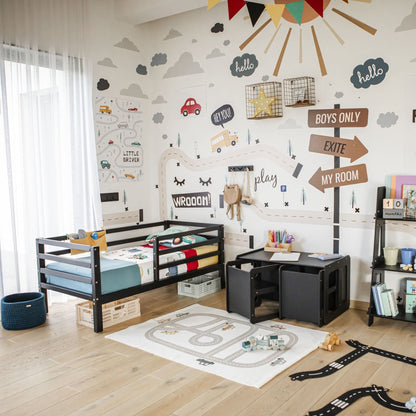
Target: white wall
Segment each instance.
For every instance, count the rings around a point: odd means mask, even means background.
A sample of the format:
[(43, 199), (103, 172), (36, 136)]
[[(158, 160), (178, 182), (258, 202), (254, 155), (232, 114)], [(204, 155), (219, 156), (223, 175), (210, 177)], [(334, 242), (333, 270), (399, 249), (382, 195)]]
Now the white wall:
[[(340, 253), (351, 255), (351, 299), (367, 301), (369, 294), (376, 187), (384, 184), (386, 174), (412, 175), (414, 171), (415, 148), (413, 144), (415, 128), (411, 116), (414, 103), (416, 54), (413, 45), (416, 16), (410, 17), (415, 1), (394, 2), (383, 0), (376, 2), (343, 2), (339, 0), (332, 2), (323, 16), (345, 42), (342, 46), (320, 18), (300, 26), (283, 21), (277, 36), (266, 55), (265, 49), (275, 30), (271, 23), (241, 52), (238, 46), (254, 32), (244, 10), (229, 22), (226, 3), (222, 2), (209, 11), (201, 9), (135, 27), (109, 19), (109, 10), (100, 12), (95, 25), (103, 28), (95, 33), (96, 59), (110, 56), (119, 68), (106, 68), (96, 65), (96, 78), (108, 77), (112, 86), (105, 94), (115, 94), (132, 82), (138, 82), (149, 97), (145, 102), (144, 175), (139, 182), (130, 185), (130, 208), (145, 208), (145, 220), (157, 219), (161, 213), (170, 217), (171, 212), (180, 219), (225, 223), (227, 232), (239, 235), (254, 235), (255, 248), (264, 246), (268, 229), (286, 229), (295, 235), (294, 249), (311, 252), (332, 250), (333, 189), (326, 189), (325, 194), (310, 185), (309, 180), (319, 166), (324, 170), (333, 168), (333, 157), (308, 151), (311, 134), (334, 135), (334, 129), (308, 128), (308, 109), (332, 109), (336, 103), (343, 108), (369, 108), (368, 126), (363, 128), (341, 128), (341, 138), (352, 139), (357, 135), (369, 152), (355, 162), (341, 158), (341, 167), (365, 163), (369, 182), (340, 187), (341, 203)], [(315, 107), (285, 108), (283, 118), (246, 120), (245, 86), (266, 80), (279, 82), (298, 76), (311, 76), (315, 78), (317, 103)], [(232, 180), (226, 169), (229, 165), (249, 164), (254, 166), (251, 182), (256, 205), (242, 208), (242, 222), (227, 219), (218, 202), (226, 180)], [(223, 129), (211, 123), (211, 113), (224, 104), (231, 104), (235, 113), (234, 118), (223, 126), (240, 139), (236, 147), (224, 149), (219, 156), (210, 150), (210, 139)], [(385, 78), (379, 85), (356, 89), (350, 81), (354, 68), (369, 59), (380, 57), (390, 66)], [(171, 194), (201, 192), (211, 192), (212, 208), (173, 208)], [(244, 53), (254, 54), (260, 64), (251, 76), (239, 78), (232, 76), (229, 68), (234, 58)], [(163, 77), (184, 52), (189, 52), (204, 72), (167, 78)], [(410, 227), (411, 233), (403, 232), (401, 226), (392, 226), (396, 233), (387, 235), (387, 243), (401, 247), (416, 246), (414, 227)], [(133, 56), (111, 46), (125, 35), (139, 46), (140, 54)], [(201, 114), (183, 117), (179, 110), (188, 97), (196, 98), (202, 106)], [(333, 12), (332, 6), (377, 29), (375, 37)], [(321, 76), (311, 32), (311, 23), (315, 27), (328, 74)], [(259, 184), (257, 192), (253, 191), (254, 179), (259, 176), (262, 168), (270, 175), (277, 175), (277, 186), (273, 188), (271, 182)], [(277, 79), (272, 74), (289, 27), (292, 31)], [(392, 112), (398, 116), (397, 123), (383, 128), (377, 123), (380, 114)], [(297, 162), (303, 165), (300, 175), (295, 179), (284, 164)], [(227, 260), (239, 252), (247, 251), (248, 247), (226, 245)], [(164, 52), (167, 56), (166, 64), (151, 67), (152, 56)], [(123, 209), (122, 203), (104, 203), (104, 213)], [(141, 61), (147, 65), (148, 75), (144, 76), (134, 73), (134, 69)], [(125, 183), (102, 184), (103, 191), (125, 188)], [(214, 33), (210, 30), (217, 23), (224, 23), (224, 32)], [(224, 56), (210, 59), (206, 57), (217, 47)], [(302, 31), (302, 63), (299, 63), (299, 41), (300, 27)], [(406, 17), (410, 23), (406, 30), (396, 31)], [(179, 32), (181, 36), (165, 39), (171, 29)], [(155, 123), (152, 117), (157, 113), (163, 114), (163, 122)], [(289, 139), (296, 157), (294, 161), (288, 154)], [(165, 103), (151, 104), (158, 95), (163, 95)], [(210, 177), (212, 183), (205, 187), (199, 182)], [(268, 20), (265, 12), (256, 27)], [(284, 196), (280, 191), (280, 185), (288, 185)], [(179, 181), (186, 179), (182, 187), (173, 181), (175, 177)], [(237, 173), (235, 180), (242, 184), (242, 175)], [(391, 287), (395, 287), (397, 278), (392, 277)], [(356, 198), (354, 208), (351, 203), (353, 192)], [(302, 204), (302, 188), (307, 201)], [(249, 130), (252, 143), (246, 142)]]

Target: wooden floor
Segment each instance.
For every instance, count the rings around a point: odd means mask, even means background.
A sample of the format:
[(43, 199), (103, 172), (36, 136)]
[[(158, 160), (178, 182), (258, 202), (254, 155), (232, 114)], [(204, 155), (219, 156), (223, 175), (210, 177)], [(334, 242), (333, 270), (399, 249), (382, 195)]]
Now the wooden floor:
[[(301, 381), (291, 381), (288, 375), (295, 372), (318, 369), (350, 351), (351, 347), (344, 343), (333, 352), (317, 350), (259, 389), (244, 386), (213, 375), (178, 364), (104, 338), (107, 334), (134, 324), (177, 310), (194, 303), (225, 309), (225, 290), (198, 300), (176, 295), (176, 285), (145, 293), (140, 296), (142, 316), (110, 328), (97, 335), (93, 330), (76, 324), (74, 301), (64, 304), (53, 304), (45, 325), (22, 331), (0, 331), (0, 415), (18, 415), (118, 415), (233, 416), (259, 416), (264, 415), (301, 416), (320, 408), (348, 390), (377, 384), (391, 389), (389, 396), (403, 402), (416, 395), (416, 367), (369, 353), (329, 377)], [(343, 340), (356, 339), (363, 343), (405, 355), (416, 357), (416, 325), (376, 318), (372, 327), (368, 327), (365, 311), (349, 310), (323, 329), (336, 331)], [(394, 415), (399, 413), (385, 409), (368, 397), (360, 399), (341, 413), (342, 416), (355, 415)], [(312, 324), (301, 323), (285, 320), (284, 322), (315, 328)]]

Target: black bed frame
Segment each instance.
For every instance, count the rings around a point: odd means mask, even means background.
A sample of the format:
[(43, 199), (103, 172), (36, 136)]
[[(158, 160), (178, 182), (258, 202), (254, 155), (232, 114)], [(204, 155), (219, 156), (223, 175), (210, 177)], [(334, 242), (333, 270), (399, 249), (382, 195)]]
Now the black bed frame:
[[(221, 287), (225, 288), (224, 267), (224, 226), (219, 224), (167, 220), (163, 221), (108, 229), (106, 231), (108, 247), (132, 243), (145, 242), (147, 235), (135, 235), (141, 230), (149, 228), (162, 227), (166, 229), (174, 225), (197, 227), (187, 231), (168, 235), (170, 239), (191, 234), (195, 234), (206, 237), (207, 241), (166, 249), (160, 250), (159, 241), (168, 237), (155, 237), (153, 243), (153, 267), (154, 277), (153, 281), (107, 294), (101, 294), (101, 280), (99, 247), (70, 243), (67, 236), (61, 236), (49, 238), (36, 238), (38, 279), (39, 289), (45, 296), (47, 305), (47, 290), (51, 290), (91, 301), (93, 308), (94, 332), (103, 332), (103, 324), (102, 305), (117, 300), (201, 275), (211, 272), (218, 271), (221, 281)], [(194, 261), (218, 255), (218, 263), (206, 267), (159, 280), (159, 270)], [(185, 249), (191, 249), (205, 245), (217, 245), (217, 250), (207, 253), (167, 263), (160, 265), (159, 256)], [(92, 295), (48, 283), (45, 274), (52, 275), (91, 284), (92, 288)], [(51, 261), (75, 265), (91, 269), (91, 278), (54, 270), (46, 269), (46, 261)], [(91, 261), (87, 262), (63, 255), (70, 253), (70, 249), (74, 249), (89, 252)], [(110, 234), (127, 233), (130, 237), (109, 239)], [(45, 246), (57, 247), (61, 250), (46, 252)]]

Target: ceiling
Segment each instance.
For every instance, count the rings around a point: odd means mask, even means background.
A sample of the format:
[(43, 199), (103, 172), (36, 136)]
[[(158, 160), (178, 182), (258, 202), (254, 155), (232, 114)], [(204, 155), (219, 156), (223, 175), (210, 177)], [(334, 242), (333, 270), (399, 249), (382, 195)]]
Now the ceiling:
[(115, 13), (118, 19), (134, 24), (140, 24), (196, 9), (204, 7), (207, 7), (207, 0), (114, 0)]

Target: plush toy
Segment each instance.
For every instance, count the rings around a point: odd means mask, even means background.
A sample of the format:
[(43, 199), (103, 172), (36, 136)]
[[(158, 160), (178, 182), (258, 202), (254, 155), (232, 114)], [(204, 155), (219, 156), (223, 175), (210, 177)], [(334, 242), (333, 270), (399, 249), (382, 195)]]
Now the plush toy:
[(319, 345), (319, 348), (326, 349), (324, 350), (332, 351), (334, 345), (340, 345), (341, 343), (341, 341), (338, 336), (335, 332), (329, 332), (326, 336), (324, 341)]

